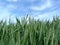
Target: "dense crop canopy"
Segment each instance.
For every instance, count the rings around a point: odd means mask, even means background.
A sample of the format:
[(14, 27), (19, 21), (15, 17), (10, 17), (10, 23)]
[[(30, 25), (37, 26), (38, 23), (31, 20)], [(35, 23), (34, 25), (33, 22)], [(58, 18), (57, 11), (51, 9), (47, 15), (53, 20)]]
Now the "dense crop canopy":
[(54, 17), (52, 21), (45, 21), (35, 20), (31, 18), (30, 17), (27, 22), (27, 19), (28, 18), (24, 18), (20, 21), (17, 17), (16, 20), (17, 21), (16, 24), (14, 24), (9, 21), (9, 23), (7, 26), (6, 22), (0, 21), (0, 45), (60, 45), (60, 20), (57, 16), (55, 19)]

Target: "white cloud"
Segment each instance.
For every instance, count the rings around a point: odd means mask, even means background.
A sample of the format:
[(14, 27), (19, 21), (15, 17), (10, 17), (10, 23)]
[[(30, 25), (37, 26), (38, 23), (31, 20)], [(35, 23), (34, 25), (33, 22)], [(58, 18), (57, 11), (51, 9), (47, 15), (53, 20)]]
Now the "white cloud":
[(38, 10), (36, 11), (40, 10), (40, 11), (45, 9), (48, 8), (52, 7), (52, 0), (46, 0), (46, 2), (38, 6), (35, 6), (29, 7), (33, 10)]
[(9, 4), (5, 7), (10, 10), (13, 9), (17, 9), (17, 6), (12, 4)]
[(48, 13), (44, 13), (40, 15), (35, 16), (34, 18), (37, 20), (38, 19), (43, 20), (47, 20), (45, 19), (50, 20), (52, 20), (54, 16), (59, 16), (60, 17), (59, 13), (60, 11), (55, 10), (55, 11), (50, 12)]
[(4, 8), (0, 8), (0, 20), (5, 19), (9, 17), (9, 11)]
[(26, 2), (33, 2), (37, 0), (35, 0), (23, 0)]
[(9, 9), (7, 8), (0, 7), (0, 20), (4, 20), (3, 21), (7, 20), (8, 23), (9, 19), (10, 17), (12, 22), (16, 22), (15, 19), (15, 15), (11, 13)]
[(17, 2), (19, 0), (6, 0), (9, 2)]

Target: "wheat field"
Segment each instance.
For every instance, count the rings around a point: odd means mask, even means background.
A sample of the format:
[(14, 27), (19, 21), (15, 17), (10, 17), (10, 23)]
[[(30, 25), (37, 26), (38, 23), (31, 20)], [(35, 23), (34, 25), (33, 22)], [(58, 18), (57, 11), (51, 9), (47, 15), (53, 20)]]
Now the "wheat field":
[(9, 22), (8, 26), (5, 20), (5, 22), (1, 21), (0, 22), (0, 45), (60, 45), (60, 20), (57, 16), (55, 19), (54, 17), (52, 21), (47, 20), (49, 21), (40, 21), (39, 19), (37, 20), (32, 19), (34, 18), (30, 18), (29, 17), (28, 22), (26, 18), (24, 18), (20, 21), (17, 17), (16, 20), (17, 22), (15, 24), (10, 21)]

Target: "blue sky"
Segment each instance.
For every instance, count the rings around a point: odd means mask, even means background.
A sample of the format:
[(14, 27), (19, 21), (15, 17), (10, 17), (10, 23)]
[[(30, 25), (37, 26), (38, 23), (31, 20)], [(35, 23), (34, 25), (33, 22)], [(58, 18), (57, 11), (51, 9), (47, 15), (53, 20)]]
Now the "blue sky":
[(6, 20), (4, 19), (8, 20), (10, 18), (13, 20), (15, 20), (16, 15), (18, 17), (22, 17), (27, 15), (28, 14), (30, 16), (35, 18), (36, 19), (52, 19), (52, 17), (57, 15), (58, 16), (60, 17), (60, 0), (0, 0), (0, 20), (3, 20), (1, 19)]

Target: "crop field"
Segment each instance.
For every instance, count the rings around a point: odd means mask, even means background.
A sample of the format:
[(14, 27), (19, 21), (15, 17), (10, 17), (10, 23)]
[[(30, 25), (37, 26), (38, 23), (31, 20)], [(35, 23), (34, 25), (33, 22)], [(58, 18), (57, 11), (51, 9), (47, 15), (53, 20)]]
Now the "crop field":
[(12, 23), (10, 20), (8, 25), (6, 22), (5, 20), (5, 22), (1, 21), (0, 22), (0, 45), (60, 45), (60, 20), (57, 16), (55, 19), (54, 17), (52, 21), (47, 20), (49, 21), (45, 20), (47, 21), (40, 21), (39, 19), (37, 20), (32, 19), (34, 18), (29, 18), (27, 21), (27, 18), (24, 18), (20, 20), (17, 18), (16, 19), (16, 23)]

